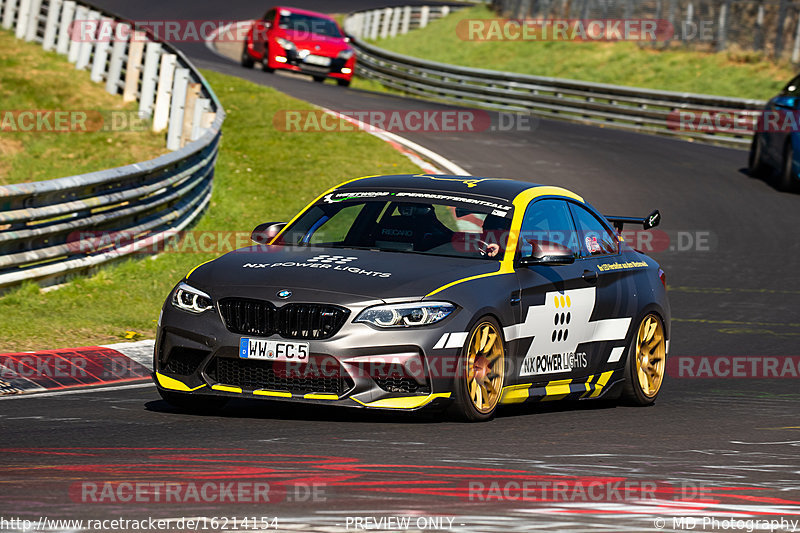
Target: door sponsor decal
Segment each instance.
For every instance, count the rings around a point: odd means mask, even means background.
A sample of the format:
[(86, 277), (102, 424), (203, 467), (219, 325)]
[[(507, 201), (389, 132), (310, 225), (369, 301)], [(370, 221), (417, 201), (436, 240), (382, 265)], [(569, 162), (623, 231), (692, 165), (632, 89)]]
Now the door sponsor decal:
[(523, 338), (532, 337), (532, 342), (520, 368), (520, 376), (527, 376), (568, 372), (588, 366), (587, 354), (576, 350), (580, 344), (605, 341), (624, 340), (631, 321), (631, 317), (590, 321), (596, 302), (596, 287), (560, 291), (547, 292), (544, 305), (529, 306), (524, 322), (503, 328), (507, 341)]

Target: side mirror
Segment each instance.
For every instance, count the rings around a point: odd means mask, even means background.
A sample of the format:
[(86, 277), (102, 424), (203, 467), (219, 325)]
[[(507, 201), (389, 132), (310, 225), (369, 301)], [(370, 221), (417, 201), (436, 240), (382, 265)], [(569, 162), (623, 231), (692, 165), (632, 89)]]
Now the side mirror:
[(773, 99), (773, 102), (776, 107), (786, 109), (798, 109), (798, 98), (791, 96), (778, 96)]
[(659, 211), (655, 210), (644, 220), (643, 225), (643, 229), (647, 230), (655, 227), (659, 225), (661, 220), (661, 216)]
[(280, 232), (288, 223), (283, 222), (269, 222), (258, 225), (251, 234), (251, 240), (259, 244), (269, 244)]
[(521, 266), (528, 266), (539, 265), (554, 266), (572, 264), (576, 261), (573, 251), (561, 244), (547, 241), (537, 241), (531, 240), (527, 242), (532, 245), (533, 249), (531, 254), (520, 258), (516, 263)]

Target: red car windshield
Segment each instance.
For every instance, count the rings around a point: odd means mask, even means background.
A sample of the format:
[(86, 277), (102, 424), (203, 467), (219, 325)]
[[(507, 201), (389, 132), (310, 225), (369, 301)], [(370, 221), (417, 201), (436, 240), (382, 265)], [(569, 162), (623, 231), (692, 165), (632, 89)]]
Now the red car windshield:
[(291, 13), (287, 15), (281, 15), (279, 21), (279, 28), (287, 30), (323, 36), (340, 38), (343, 37), (336, 23), (331, 20), (303, 14)]

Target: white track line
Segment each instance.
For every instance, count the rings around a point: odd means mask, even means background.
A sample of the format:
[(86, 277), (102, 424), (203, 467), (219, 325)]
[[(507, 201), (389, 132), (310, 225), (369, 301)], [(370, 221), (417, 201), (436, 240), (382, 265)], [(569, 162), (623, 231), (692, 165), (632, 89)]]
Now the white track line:
[(92, 387), (61, 390), (45, 392), (33, 392), (14, 395), (10, 395), (0, 396), (0, 400), (29, 399), (54, 396), (59, 395), (97, 393), (109, 391), (155, 387), (154, 383), (149, 382), (125, 385), (113, 386), (96, 386)]

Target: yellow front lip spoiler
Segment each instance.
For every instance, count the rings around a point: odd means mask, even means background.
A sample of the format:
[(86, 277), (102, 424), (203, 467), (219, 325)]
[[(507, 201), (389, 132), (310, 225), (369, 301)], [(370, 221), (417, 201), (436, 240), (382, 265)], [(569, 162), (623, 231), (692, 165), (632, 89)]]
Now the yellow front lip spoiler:
[[(415, 396), (391, 398), (386, 398), (370, 402), (363, 402), (355, 398), (349, 398), (364, 407), (374, 408), (407, 410), (422, 407), (440, 398), (451, 398), (452, 392), (430, 394), (426, 396)], [(311, 400), (322, 400), (335, 401), (340, 399), (336, 394), (310, 393), (302, 395), (294, 395), (290, 392), (282, 391), (256, 390), (251, 393), (256, 396), (282, 398), (291, 398)], [(164, 389), (186, 392), (193, 392), (206, 386), (205, 384), (192, 388), (178, 380), (157, 372), (155, 374), (157, 382)], [(217, 391), (243, 394), (243, 389), (220, 384), (213, 384), (210, 389)]]
[(365, 407), (391, 409), (413, 409), (421, 407), (428, 404), (438, 398), (449, 398), (452, 393), (448, 392), (446, 393), (437, 393), (426, 396), (417, 396), (393, 398), (387, 398), (366, 403), (353, 398), (352, 399)]

